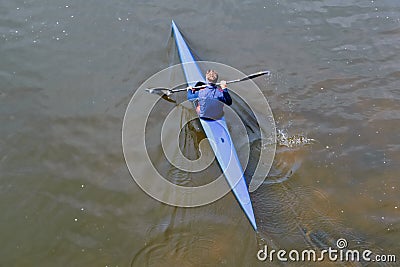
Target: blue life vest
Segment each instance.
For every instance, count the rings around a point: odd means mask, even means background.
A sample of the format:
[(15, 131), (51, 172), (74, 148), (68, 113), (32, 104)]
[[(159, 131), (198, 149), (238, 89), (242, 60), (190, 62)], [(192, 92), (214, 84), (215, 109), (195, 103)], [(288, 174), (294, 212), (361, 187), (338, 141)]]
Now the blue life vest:
[(223, 99), (224, 95), (222, 90), (213, 85), (208, 84), (206, 88), (199, 91), (198, 94), (198, 103), (200, 107), (199, 113), (199, 117), (206, 119), (210, 119), (215, 120), (220, 119), (224, 114), (223, 109), (224, 103), (218, 99)]

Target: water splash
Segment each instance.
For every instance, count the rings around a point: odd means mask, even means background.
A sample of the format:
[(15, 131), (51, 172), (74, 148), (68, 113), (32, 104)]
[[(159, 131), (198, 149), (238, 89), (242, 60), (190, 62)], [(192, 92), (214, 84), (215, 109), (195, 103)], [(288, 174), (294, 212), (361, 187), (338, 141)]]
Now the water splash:
[[(263, 184), (272, 184), (286, 182), (300, 167), (306, 151), (303, 147), (313, 144), (318, 141), (301, 134), (297, 134), (290, 136), (286, 130), (277, 129), (276, 142), (277, 147), (273, 164), (269, 171), (267, 179), (264, 180)], [(252, 163), (257, 156), (260, 149), (267, 149), (272, 143), (267, 141), (262, 144), (259, 139), (251, 143), (251, 148), (254, 155), (251, 155), (249, 166), (246, 175), (253, 176), (252, 169), (253, 168)]]
[(308, 138), (307, 136), (300, 134), (296, 134), (292, 136), (289, 136), (286, 130), (283, 130), (277, 129), (277, 134), (276, 141), (277, 139), (277, 144), (281, 146), (291, 147), (295, 147), (308, 145), (313, 144), (317, 141), (316, 140), (312, 138)]

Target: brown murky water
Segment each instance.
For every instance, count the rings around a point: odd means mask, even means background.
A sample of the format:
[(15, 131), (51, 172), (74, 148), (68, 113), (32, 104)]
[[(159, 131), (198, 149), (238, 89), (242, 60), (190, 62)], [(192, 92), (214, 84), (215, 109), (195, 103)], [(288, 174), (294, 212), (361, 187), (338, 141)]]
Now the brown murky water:
[[(4, 1), (0, 2), (0, 171), (1, 239), (0, 266), (254, 266), (281, 265), (277, 262), (259, 261), (256, 253), (265, 245), (279, 250), (335, 248), (339, 237), (347, 240), (349, 249), (370, 249), (373, 253), (400, 256), (399, 140), (400, 96), (400, 3), (394, 0), (378, 1), (228, 1), (216, 2), (138, 1), (132, 2), (86, 1)], [(170, 37), (171, 18), (178, 22), (199, 58), (228, 64), (248, 74), (268, 68), (273, 73), (270, 78), (256, 81), (269, 101), (278, 129), (288, 137), (278, 146), (273, 166), (263, 185), (251, 196), (260, 233), (254, 232), (232, 194), (206, 206), (185, 209), (164, 205), (145, 194), (132, 179), (125, 164), (121, 143), (122, 120), (130, 98), (142, 82), (165, 67), (177, 63)], [(186, 141), (185, 152), (189, 157), (196, 157), (198, 142), (203, 136), (189, 128), (179, 137)], [(251, 153), (246, 175), (251, 178), (258, 152), (263, 148), (256, 134), (249, 134)], [(181, 184), (190, 179), (189, 174), (170, 168), (162, 156), (152, 161)], [(244, 106), (236, 105), (236, 110), (251, 129), (255, 125)], [(213, 164), (204, 179), (210, 180), (220, 174), (218, 166)], [(349, 263), (324, 261), (313, 265), (345, 265)], [(309, 144), (295, 143), (301, 137), (316, 139)], [(164, 111), (170, 103), (165, 101), (158, 108)], [(290, 262), (295, 266), (305, 264)]]

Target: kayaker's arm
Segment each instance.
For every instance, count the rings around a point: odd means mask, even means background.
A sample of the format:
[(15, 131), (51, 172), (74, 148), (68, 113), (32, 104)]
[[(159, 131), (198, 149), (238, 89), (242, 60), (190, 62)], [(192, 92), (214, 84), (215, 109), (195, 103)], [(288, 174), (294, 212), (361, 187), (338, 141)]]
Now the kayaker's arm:
[(187, 92), (187, 99), (191, 101), (197, 99), (199, 96), (199, 91), (195, 91), (191, 89), (188, 89)]
[(230, 106), (232, 103), (232, 99), (228, 91), (227, 85), (226, 81), (222, 80), (220, 83), (221, 89), (222, 89), (223, 97), (219, 99), (219, 100), (223, 102), (227, 105)]
[(232, 99), (229, 93), (227, 88), (226, 88), (224, 89), (223, 90), (223, 99), (220, 100), (229, 106), (232, 104)]

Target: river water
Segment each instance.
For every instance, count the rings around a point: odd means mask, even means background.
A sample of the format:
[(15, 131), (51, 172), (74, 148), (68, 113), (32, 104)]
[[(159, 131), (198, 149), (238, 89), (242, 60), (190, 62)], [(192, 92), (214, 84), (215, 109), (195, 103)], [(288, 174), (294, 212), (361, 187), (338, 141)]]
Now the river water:
[[(281, 265), (276, 261), (258, 261), (257, 252), (267, 244), (270, 248), (290, 250), (336, 248), (337, 239), (345, 238), (349, 249), (371, 250), (375, 254), (396, 255), (400, 261), (400, 186), (399, 173), (400, 147), (398, 143), (400, 123), (400, 2), (396, 0), (246, 1), (127, 1), (1, 0), (0, 5), (0, 204), (1, 208), (0, 233), (2, 243), (0, 266), (252, 266)], [(179, 25), (199, 58), (227, 64), (245, 73), (269, 69), (273, 75), (255, 81), (269, 102), (279, 131), (295, 139), (300, 136), (315, 139), (311, 144), (278, 145), (272, 168), (264, 184), (251, 195), (259, 232), (254, 232), (232, 194), (209, 205), (195, 208), (179, 208), (163, 204), (144, 193), (131, 177), (124, 159), (121, 142), (123, 118), (131, 97), (143, 82), (158, 71), (178, 62), (170, 34), (172, 18)], [(188, 154), (195, 155), (198, 140), (188, 131), (181, 137), (187, 141)], [(162, 149), (152, 146), (153, 164), (165, 167)], [(209, 180), (221, 173), (214, 163), (203, 178)], [(253, 152), (264, 148), (256, 137), (249, 141)], [(252, 175), (255, 155), (251, 154), (246, 176)], [(344, 265), (348, 263), (326, 261), (307, 265)], [(171, 103), (159, 102), (160, 110)], [(178, 173), (171, 171), (169, 175), (176, 178)], [(295, 267), (307, 264), (292, 262)], [(246, 109), (237, 111), (243, 117)]]

